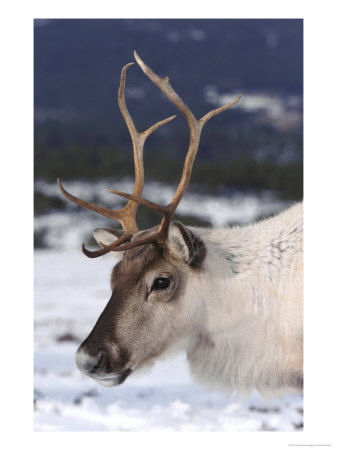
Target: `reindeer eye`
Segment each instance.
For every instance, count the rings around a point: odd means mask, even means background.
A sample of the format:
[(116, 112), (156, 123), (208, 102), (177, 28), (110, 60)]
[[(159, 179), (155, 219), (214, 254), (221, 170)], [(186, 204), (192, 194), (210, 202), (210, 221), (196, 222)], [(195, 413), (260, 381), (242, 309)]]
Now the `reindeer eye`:
[(170, 280), (169, 278), (160, 277), (156, 279), (155, 279), (153, 283), (151, 291), (152, 290), (163, 290), (168, 288), (170, 284)]

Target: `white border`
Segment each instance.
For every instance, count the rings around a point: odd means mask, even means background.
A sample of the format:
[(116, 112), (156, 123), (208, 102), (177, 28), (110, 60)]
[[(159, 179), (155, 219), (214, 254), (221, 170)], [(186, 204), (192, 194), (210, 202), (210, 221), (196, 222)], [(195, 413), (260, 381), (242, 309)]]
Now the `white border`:
[[(336, 1), (328, 0), (317, 2), (293, 0), (280, 2), (241, 0), (226, 2), (211, 0), (200, 3), (189, 1), (150, 2), (129, 0), (124, 3), (111, 1), (30, 1), (2, 2), (1, 11), (1, 68), (2, 150), (1, 156), (2, 168), (1, 180), (2, 206), (3, 266), (2, 270), (1, 373), (2, 396), (1, 401), (2, 421), (1, 446), (7, 449), (42, 450), (77, 449), (145, 448), (246, 449), (285, 449), (290, 444), (332, 444), (332, 448), (336, 448), (336, 347), (336, 238), (337, 225), (336, 202), (336, 155), (337, 101), (336, 89), (337, 73), (336, 66), (337, 44)], [(305, 87), (304, 108), (305, 130), (304, 149), (305, 161), (305, 421), (304, 433), (261, 432), (221, 433), (160, 433), (34, 432), (32, 414), (33, 356), (33, 302), (32, 203), (33, 145), (33, 18), (63, 18), (69, 18), (264, 18), (304, 18), (305, 46)]]

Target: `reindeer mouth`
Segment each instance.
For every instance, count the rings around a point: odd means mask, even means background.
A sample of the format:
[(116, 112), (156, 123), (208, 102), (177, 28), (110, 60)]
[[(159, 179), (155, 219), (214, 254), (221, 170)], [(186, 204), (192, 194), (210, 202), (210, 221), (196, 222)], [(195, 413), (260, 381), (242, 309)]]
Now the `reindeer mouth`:
[(112, 376), (108, 376), (100, 378), (101, 377), (92, 377), (95, 381), (105, 387), (111, 387), (119, 385), (123, 383), (126, 379), (132, 372), (132, 369), (129, 368), (120, 374)]
[(129, 368), (127, 369), (119, 376), (118, 380), (118, 384), (122, 384), (131, 373), (132, 371), (133, 370)]

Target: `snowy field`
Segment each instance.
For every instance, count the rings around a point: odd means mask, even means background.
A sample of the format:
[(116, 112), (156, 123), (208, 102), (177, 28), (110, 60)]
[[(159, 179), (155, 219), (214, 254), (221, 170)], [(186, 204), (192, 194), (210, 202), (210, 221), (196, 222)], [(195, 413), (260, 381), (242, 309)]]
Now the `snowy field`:
[[(103, 388), (79, 372), (74, 363), (74, 354), (78, 346), (87, 335), (110, 297), (109, 278), (115, 260), (112, 254), (92, 261), (83, 256), (80, 249), (80, 243), (89, 229), (97, 226), (84, 215), (71, 212), (65, 213), (54, 213), (36, 218), (36, 229), (48, 227), (47, 240), (51, 248), (35, 251), (35, 399), (34, 404), (35, 416), (34, 429), (42, 431), (291, 431), (303, 430), (303, 402), (300, 396), (292, 396), (270, 400), (261, 399), (256, 393), (244, 401), (234, 396), (228, 398), (221, 392), (209, 391), (194, 383), (190, 376), (184, 355), (158, 362), (148, 373), (131, 375), (122, 385), (112, 388)], [(182, 213), (192, 210), (194, 202), (203, 201), (203, 212), (212, 210), (214, 226), (223, 225), (240, 216), (244, 223), (268, 212), (268, 203), (273, 213), (275, 205), (269, 197), (260, 198), (252, 196), (240, 199), (222, 200), (190, 194), (182, 203)], [(282, 209), (286, 204), (276, 203), (276, 209)], [(54, 186), (50, 186), (50, 194), (54, 195)], [(167, 196), (164, 188), (161, 196)]]

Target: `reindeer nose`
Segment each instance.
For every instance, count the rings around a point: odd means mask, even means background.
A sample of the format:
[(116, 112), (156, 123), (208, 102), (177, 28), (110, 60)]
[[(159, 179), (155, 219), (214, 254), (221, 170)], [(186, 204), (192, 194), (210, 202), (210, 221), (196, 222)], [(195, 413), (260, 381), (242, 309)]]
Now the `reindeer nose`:
[(81, 345), (77, 351), (75, 357), (76, 364), (80, 371), (86, 375), (91, 377), (100, 384), (106, 387), (109, 387), (120, 384), (132, 373), (132, 368), (128, 367), (129, 357), (127, 353), (121, 349), (118, 345), (111, 343), (103, 346), (94, 341), (91, 341), (87, 339)]
[(87, 375), (93, 375), (98, 372), (102, 372), (109, 373), (112, 369), (111, 356), (109, 351), (105, 348), (101, 348), (94, 352), (90, 351), (89, 353), (85, 347), (81, 346), (76, 353), (75, 358), (76, 364), (80, 371), (81, 371)]

